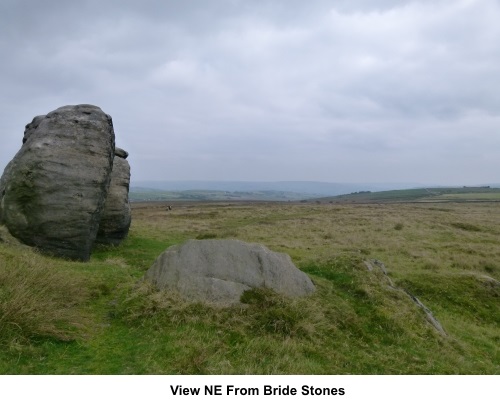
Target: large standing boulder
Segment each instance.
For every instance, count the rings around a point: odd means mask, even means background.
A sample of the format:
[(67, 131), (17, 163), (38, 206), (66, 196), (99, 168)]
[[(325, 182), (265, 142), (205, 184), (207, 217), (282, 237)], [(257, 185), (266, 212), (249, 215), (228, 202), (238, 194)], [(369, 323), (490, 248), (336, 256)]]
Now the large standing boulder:
[(45, 252), (72, 259), (87, 260), (96, 237), (110, 182), (115, 148), (115, 137), (111, 118), (98, 107), (90, 105), (63, 106), (44, 116), (35, 117), (31, 123), (26, 126), (22, 147), (7, 167), (0, 181), (0, 221), (6, 225), (10, 233), (27, 245), (35, 246)]
[(254, 288), (268, 288), (284, 295), (293, 297), (305, 295), (315, 291), (315, 287), (307, 275), (295, 267), (288, 255), (271, 251), (262, 245), (247, 243), (236, 240), (190, 240), (184, 244), (172, 246), (160, 255), (152, 266), (145, 274), (145, 279), (151, 282), (160, 289), (167, 289), (175, 291), (185, 298), (190, 300), (210, 302), (220, 304), (232, 304), (239, 303), (243, 291)]
[(131, 222), (131, 210), (129, 200), (130, 166), (127, 161), (128, 153), (122, 149), (116, 147), (111, 176), (111, 182), (102, 215), (97, 236), (96, 242), (104, 244), (117, 245), (127, 236)]
[(0, 178), (0, 225), (4, 224), (3, 214), (4, 208), (3, 210), (4, 204), (4, 197), (6, 193), (6, 189), (8, 180), (10, 177), (10, 173), (12, 169), (13, 163), (13, 161), (10, 161), (4, 170), (3, 174)]

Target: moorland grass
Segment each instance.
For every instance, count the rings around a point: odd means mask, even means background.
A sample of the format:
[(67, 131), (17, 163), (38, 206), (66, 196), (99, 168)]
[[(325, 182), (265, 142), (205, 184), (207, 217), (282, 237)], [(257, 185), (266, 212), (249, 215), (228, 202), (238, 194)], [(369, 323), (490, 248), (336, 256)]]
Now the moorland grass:
[(21, 247), (6, 249), (0, 244), (0, 341), (4, 344), (22, 344), (46, 338), (62, 341), (70, 341), (81, 337), (88, 320), (81, 307), (90, 297), (87, 281), (83, 274), (68, 272), (53, 265), (50, 259), (45, 258), (30, 250)]
[[(31, 249), (0, 242), (0, 373), (7, 374), (496, 374), (500, 372), (499, 339), (500, 220), (498, 204), (424, 204), (378, 205), (296, 204), (177, 204), (171, 212), (160, 204), (139, 204), (134, 206), (132, 227), (128, 239), (119, 247), (97, 247), (89, 263), (78, 263), (42, 256)], [(272, 249), (290, 254), (296, 265), (311, 276), (317, 288), (316, 294), (298, 299), (288, 299), (265, 290), (253, 290), (243, 295), (241, 306), (226, 308), (187, 302), (172, 293), (158, 291), (140, 279), (158, 255), (168, 246), (195, 238), (233, 238), (265, 244)], [(416, 296), (438, 317), (448, 335), (442, 336), (428, 322), (424, 313), (400, 288)], [(368, 270), (364, 262), (368, 259), (378, 259), (384, 263), (397, 289), (392, 288), (382, 273)]]

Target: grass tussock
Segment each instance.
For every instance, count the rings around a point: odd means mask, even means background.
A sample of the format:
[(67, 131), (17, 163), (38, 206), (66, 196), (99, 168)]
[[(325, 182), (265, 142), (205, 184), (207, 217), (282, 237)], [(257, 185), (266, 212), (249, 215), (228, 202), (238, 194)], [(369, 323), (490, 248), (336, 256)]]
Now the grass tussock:
[(84, 302), (88, 299), (88, 290), (82, 277), (54, 269), (50, 264), (50, 259), (43, 258), (28, 250), (18, 250), (16, 255), (10, 255), (0, 254), (0, 342), (7, 343), (14, 341), (31, 341), (35, 339), (46, 338), (62, 341), (68, 341), (76, 339), (82, 332), (87, 322), (79, 307)]
[(184, 299), (174, 292), (170, 291), (160, 291), (147, 282), (142, 282), (132, 288), (117, 310), (117, 316), (121, 318), (132, 327), (141, 327), (145, 324), (157, 323), (157, 327), (177, 327), (189, 324), (205, 325), (207, 327), (215, 326), (225, 329), (229, 328), (236, 332), (248, 335), (268, 335), (279, 339), (286, 338), (311, 336), (317, 328), (320, 311), (311, 307), (312, 301), (306, 298), (300, 299), (291, 299), (280, 295), (268, 289), (254, 289), (248, 290), (241, 296), (241, 305), (233, 307), (222, 307), (199, 302), (191, 302)]

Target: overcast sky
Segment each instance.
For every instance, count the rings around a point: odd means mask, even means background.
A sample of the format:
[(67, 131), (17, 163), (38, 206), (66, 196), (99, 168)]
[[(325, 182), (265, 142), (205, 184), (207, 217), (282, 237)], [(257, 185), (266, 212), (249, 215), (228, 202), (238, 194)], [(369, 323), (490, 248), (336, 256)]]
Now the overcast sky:
[(420, 182), (446, 185), (500, 182), (500, 0), (339, 0), (119, 0), (0, 0), (0, 173), (21, 146), (24, 127), (36, 115), (45, 114), (65, 104), (96, 104), (113, 117), (117, 145), (129, 151), (133, 180), (308, 180), (338, 182)]

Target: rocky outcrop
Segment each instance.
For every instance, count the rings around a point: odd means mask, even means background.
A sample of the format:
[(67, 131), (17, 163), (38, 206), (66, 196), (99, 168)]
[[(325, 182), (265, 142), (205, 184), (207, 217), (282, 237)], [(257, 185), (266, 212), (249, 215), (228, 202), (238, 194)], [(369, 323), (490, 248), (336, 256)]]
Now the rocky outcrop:
[(190, 240), (184, 244), (171, 247), (161, 254), (145, 275), (145, 279), (151, 282), (160, 289), (169, 289), (177, 292), (186, 299), (221, 304), (234, 304), (240, 302), (240, 297), (245, 290), (256, 288), (268, 288), (284, 295), (293, 297), (305, 295), (314, 292), (315, 288), (309, 277), (294, 266), (289, 256), (285, 254), (273, 252), (261, 245), (242, 242), (235, 240)]
[(6, 168), (0, 182), (0, 222), (6, 226), (11, 234), (27, 245), (34, 246), (45, 252), (58, 256), (81, 260), (88, 260), (97, 234), (111, 179), (111, 175), (115, 153), (115, 136), (111, 117), (103, 112), (99, 107), (88, 105), (77, 105), (61, 107), (44, 116), (36, 116), (26, 128), (21, 149)]
[(128, 157), (128, 153), (122, 149), (116, 148), (111, 176), (111, 180), (98, 231), (96, 242), (103, 244), (117, 245), (127, 236), (131, 222), (131, 210), (129, 200), (130, 166), (126, 159)]

